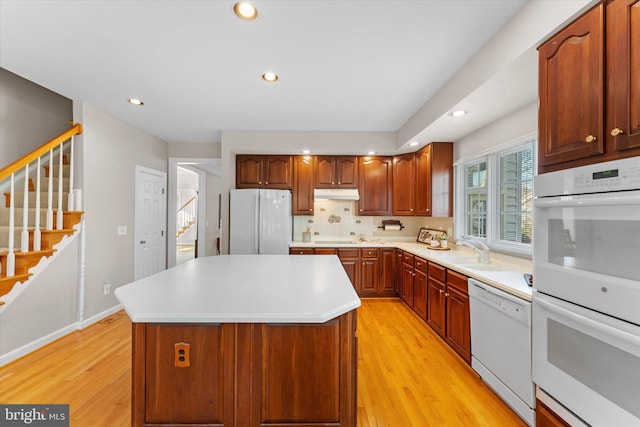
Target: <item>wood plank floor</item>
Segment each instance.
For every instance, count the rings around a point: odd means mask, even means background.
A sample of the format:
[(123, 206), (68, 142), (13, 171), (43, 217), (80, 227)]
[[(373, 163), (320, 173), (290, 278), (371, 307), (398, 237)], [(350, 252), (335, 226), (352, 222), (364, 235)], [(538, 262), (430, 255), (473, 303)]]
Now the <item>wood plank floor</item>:
[[(359, 358), (358, 377), (358, 426), (382, 427), (437, 426), (521, 426), (525, 425), (503, 402), (481, 382), (475, 373), (444, 344), (437, 335), (398, 299), (367, 299), (358, 311)], [(69, 403), (72, 427), (97, 426), (128, 426), (130, 421), (131, 341), (131, 324), (124, 312), (119, 312), (84, 330), (75, 332), (0, 369), (0, 402), (40, 404)]]

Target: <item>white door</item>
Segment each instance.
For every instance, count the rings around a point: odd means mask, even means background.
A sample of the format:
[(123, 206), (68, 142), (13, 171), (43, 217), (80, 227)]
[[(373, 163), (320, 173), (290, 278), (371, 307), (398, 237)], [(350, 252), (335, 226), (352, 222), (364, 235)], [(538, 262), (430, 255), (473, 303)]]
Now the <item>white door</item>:
[(165, 269), (166, 265), (166, 173), (142, 167), (136, 165), (135, 200), (135, 252), (134, 279), (137, 280)]

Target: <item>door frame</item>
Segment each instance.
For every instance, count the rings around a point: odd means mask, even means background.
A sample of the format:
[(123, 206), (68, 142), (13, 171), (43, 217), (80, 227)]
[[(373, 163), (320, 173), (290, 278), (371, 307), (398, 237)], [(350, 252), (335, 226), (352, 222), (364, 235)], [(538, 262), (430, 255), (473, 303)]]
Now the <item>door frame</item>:
[(167, 174), (164, 172), (135, 164), (135, 171), (134, 204), (134, 280), (140, 279), (139, 274), (139, 264), (141, 260), (138, 251), (138, 243), (141, 238), (138, 227), (135, 226), (138, 224), (139, 217), (142, 213), (139, 208), (137, 196), (138, 190), (142, 184), (142, 174), (144, 173), (156, 176), (161, 178), (163, 182), (163, 192), (162, 204), (160, 211), (162, 216), (161, 223), (165, 225), (164, 234), (164, 239), (162, 239), (163, 251), (164, 256), (161, 262), (165, 270), (167, 267), (167, 208)]
[[(187, 165), (181, 163), (199, 164), (209, 159), (197, 158), (169, 158), (168, 171), (168, 175), (167, 206), (176, 207), (177, 179), (177, 169), (178, 165), (191, 171), (198, 174), (199, 180), (198, 198), (197, 233), (198, 256), (201, 257), (207, 256), (206, 249), (206, 207), (207, 193), (206, 189), (207, 173), (197, 168), (191, 168)], [(176, 265), (176, 240), (174, 237), (176, 226), (176, 215), (175, 208), (167, 209), (167, 269)], [(170, 233), (173, 238), (168, 238)]]

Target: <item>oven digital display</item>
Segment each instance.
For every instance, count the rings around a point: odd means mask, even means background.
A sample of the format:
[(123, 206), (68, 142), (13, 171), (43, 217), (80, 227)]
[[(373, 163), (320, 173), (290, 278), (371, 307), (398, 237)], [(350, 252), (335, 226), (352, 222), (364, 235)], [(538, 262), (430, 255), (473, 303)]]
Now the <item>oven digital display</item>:
[(614, 169), (612, 170), (602, 171), (593, 173), (593, 180), (618, 177), (619, 171), (618, 169)]

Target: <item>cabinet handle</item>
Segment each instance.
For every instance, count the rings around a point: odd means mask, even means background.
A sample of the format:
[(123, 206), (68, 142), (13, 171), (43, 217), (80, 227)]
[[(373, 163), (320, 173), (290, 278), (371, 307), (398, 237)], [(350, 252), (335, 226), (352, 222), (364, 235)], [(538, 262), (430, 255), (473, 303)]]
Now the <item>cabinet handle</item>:
[(445, 297), (449, 297), (451, 295), (449, 293), (445, 293)]
[(438, 290), (440, 294), (444, 293), (444, 290), (439, 290), (441, 289)]
[(596, 137), (592, 135), (588, 135), (585, 139), (585, 142), (590, 143), (595, 142), (597, 138)]
[(623, 134), (624, 132), (623, 130), (618, 128), (613, 128), (615, 129), (611, 130), (610, 134), (615, 137), (616, 136)]

